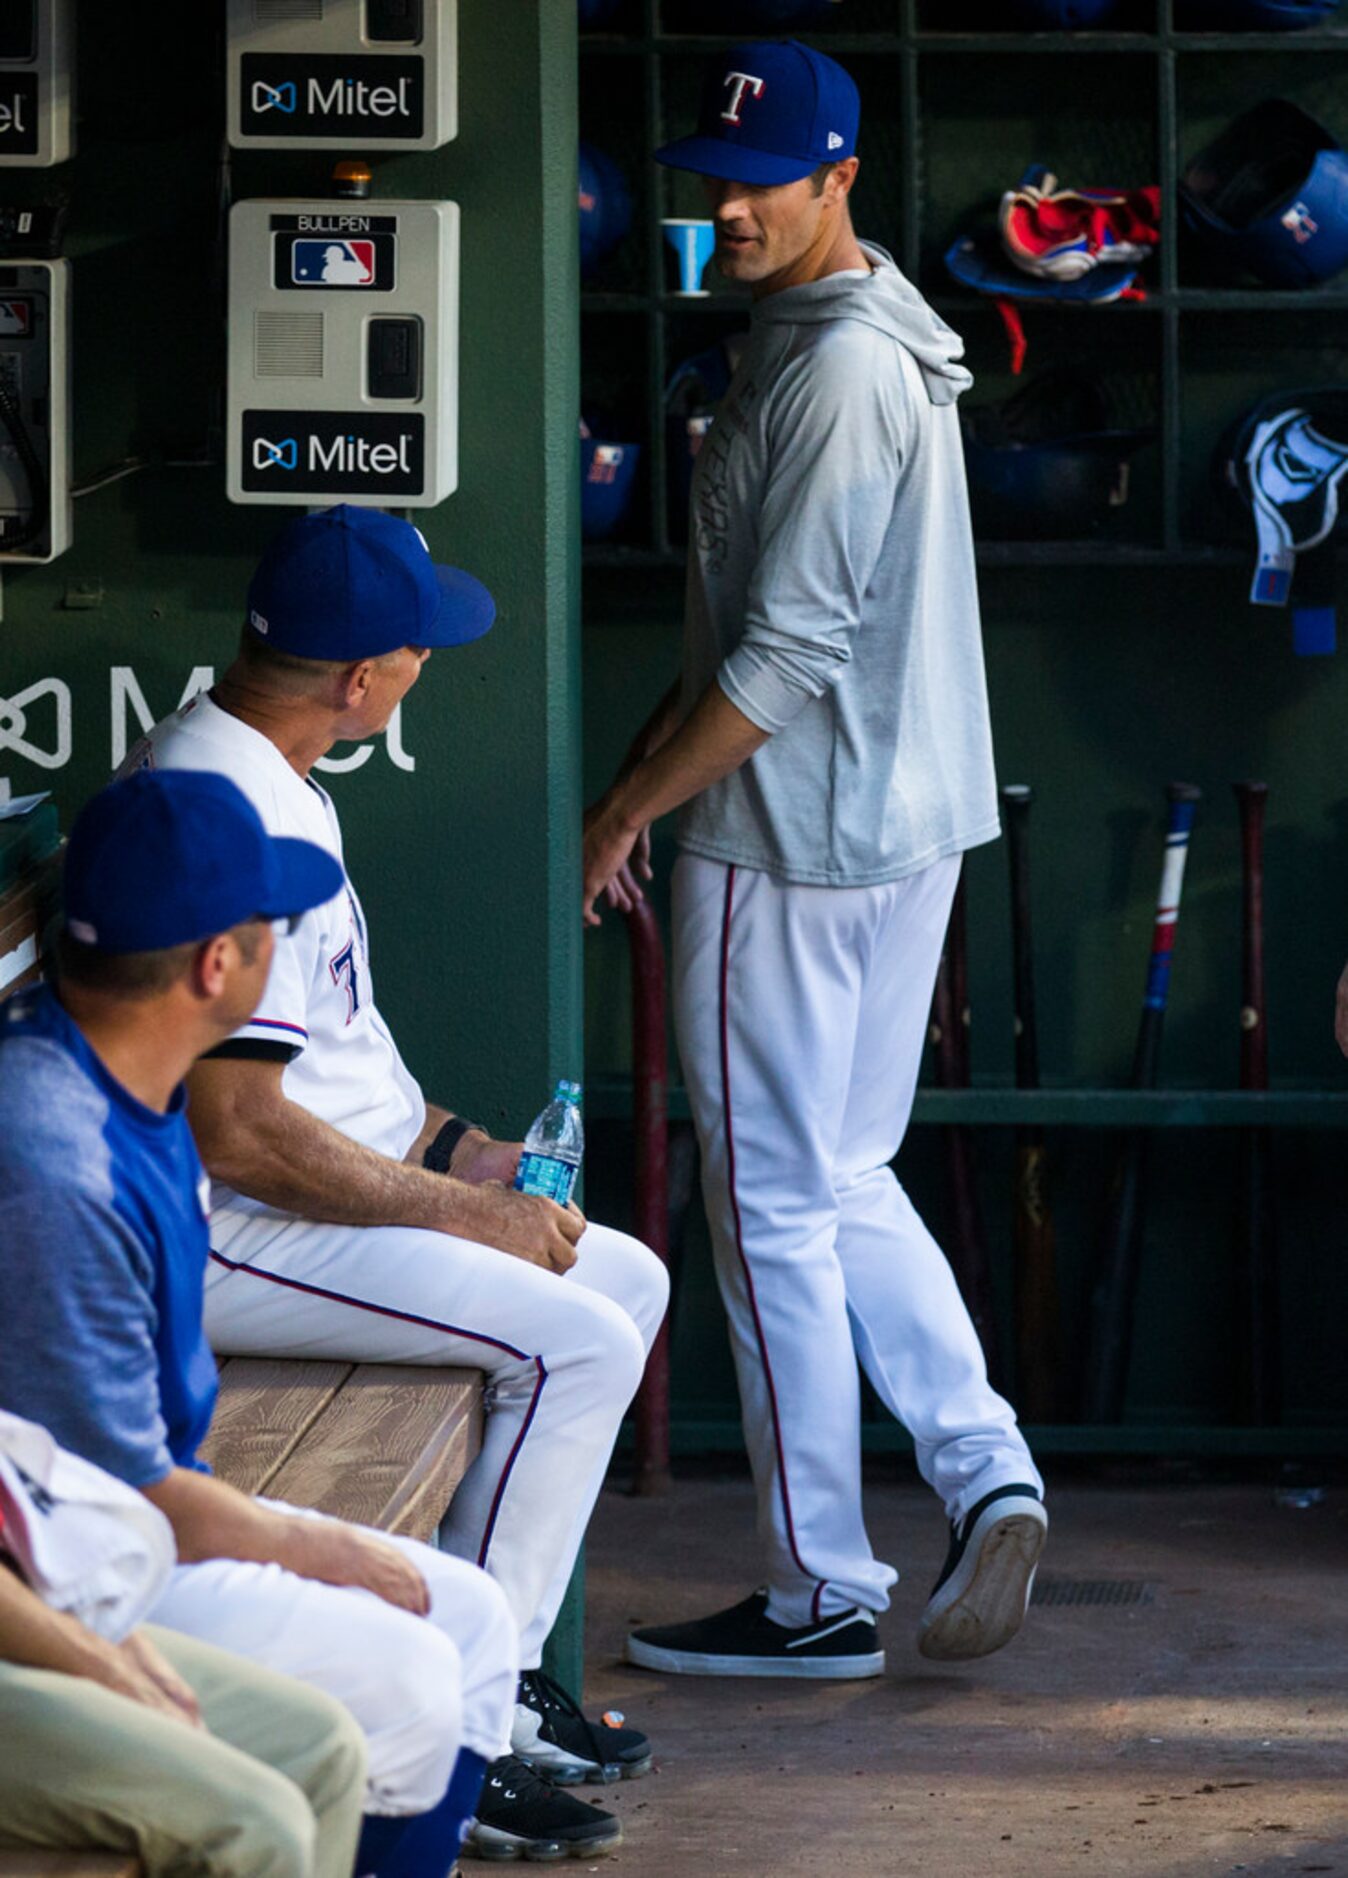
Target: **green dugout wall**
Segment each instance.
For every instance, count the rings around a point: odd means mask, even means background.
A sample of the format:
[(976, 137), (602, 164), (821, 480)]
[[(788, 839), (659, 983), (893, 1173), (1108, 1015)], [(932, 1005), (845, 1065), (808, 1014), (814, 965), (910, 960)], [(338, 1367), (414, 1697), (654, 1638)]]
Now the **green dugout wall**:
[[(580, 920), (575, 916), (580, 734), (577, 624), (574, 10), (542, 0), (460, 0), (460, 136), (437, 153), (372, 156), (375, 195), (447, 197), (462, 205), (461, 487), (445, 504), (416, 516), (437, 556), (471, 567), (497, 595), (499, 623), (479, 645), (434, 657), (404, 707), (396, 736), (338, 754), (347, 771), (323, 776), (343, 819), (352, 873), (368, 906), (383, 1005), (427, 1089), (500, 1128), (523, 1128), (545, 1098), (551, 1077), (580, 1068)], [(47, 761), (28, 761), (11, 737), (0, 758), (16, 792), (53, 789), (64, 821), (105, 776), (146, 713), (157, 718), (232, 656), (250, 567), (291, 510), (230, 506), (223, 494), (223, 249), (219, 248), (224, 87), (221, 4), (90, 0), (79, 7), (80, 151), (61, 171), (0, 174), (0, 200), (21, 201), (26, 189), (69, 191), (74, 321), (74, 433), (77, 482), (133, 454), (180, 463), (210, 449), (210, 467), (150, 467), (76, 501), (74, 548), (47, 567), (3, 568), (0, 693), (27, 696), (21, 738)], [(233, 154), (234, 196), (325, 195), (333, 156), (284, 151)]]
[[(575, 12), (555, 0), (460, 0), (460, 133), (438, 153), (373, 157), (375, 195), (449, 197), (462, 205), (460, 489), (418, 519), (437, 557), (467, 564), (497, 596), (499, 623), (479, 645), (433, 659), (403, 709), (399, 735), (342, 755), (349, 769), (324, 776), (343, 818), (349, 862), (369, 915), (383, 1007), (427, 1090), (504, 1132), (523, 1130), (559, 1074), (581, 1072), (581, 929), (577, 906), (580, 748), (576, 427)], [(135, 454), (180, 462), (210, 451), (210, 467), (150, 467), (76, 501), (74, 548), (49, 566), (2, 570), (0, 696), (23, 700), (0, 734), (0, 769), (16, 791), (53, 790), (65, 825), (148, 717), (159, 717), (232, 655), (251, 566), (288, 511), (228, 505), (220, 447), (224, 365), (221, 153), (224, 121), (223, 6), (218, 0), (84, 0), (79, 12), (79, 155), (61, 170), (0, 175), (0, 201), (68, 191), (74, 306), (74, 432), (77, 481)], [(325, 195), (333, 157), (286, 152), (233, 155), (234, 196)], [(563, 1673), (578, 1686), (579, 1660), (567, 1654)]]

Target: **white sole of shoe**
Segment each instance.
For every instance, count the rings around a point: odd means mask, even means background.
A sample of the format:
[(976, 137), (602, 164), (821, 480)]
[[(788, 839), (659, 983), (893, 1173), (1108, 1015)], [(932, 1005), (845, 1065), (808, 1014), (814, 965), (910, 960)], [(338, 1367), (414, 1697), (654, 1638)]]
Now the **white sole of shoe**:
[(478, 1859), (484, 1862), (513, 1862), (560, 1863), (569, 1857), (595, 1859), (606, 1856), (622, 1845), (622, 1833), (597, 1841), (531, 1841), (501, 1829), (481, 1825), (474, 1822), (460, 1854), (461, 1858)]
[(571, 1760), (559, 1763), (546, 1761), (532, 1753), (526, 1756), (555, 1786), (564, 1787), (586, 1784), (606, 1785), (645, 1776), (653, 1768), (653, 1752), (634, 1762), (597, 1764)]
[(968, 1660), (992, 1654), (1011, 1640), (1023, 1623), (1037, 1566), (1047, 1536), (1048, 1518), (1042, 1506), (1033, 1500), (1008, 1499), (990, 1506), (977, 1522), (958, 1568), (928, 1603), (918, 1627), (918, 1646), (922, 1656), (935, 1660)]
[(678, 1651), (652, 1646), (630, 1636), (626, 1645), (626, 1660), (635, 1665), (672, 1674), (770, 1679), (821, 1680), (845, 1680), (878, 1677), (885, 1672), (885, 1654), (881, 1650), (864, 1654), (809, 1657), (770, 1657), (723, 1655)]

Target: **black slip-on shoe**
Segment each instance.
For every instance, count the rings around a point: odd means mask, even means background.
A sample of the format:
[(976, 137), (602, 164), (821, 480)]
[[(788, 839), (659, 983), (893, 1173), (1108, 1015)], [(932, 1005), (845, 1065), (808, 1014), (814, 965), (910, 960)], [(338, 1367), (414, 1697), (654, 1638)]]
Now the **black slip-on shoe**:
[(637, 1730), (625, 1727), (621, 1714), (606, 1714), (597, 1722), (590, 1721), (567, 1691), (542, 1670), (524, 1672), (519, 1679), (515, 1722), (512, 1731), (511, 1748), (560, 1787), (585, 1782), (607, 1783), (639, 1777), (649, 1772), (654, 1758), (647, 1738)]
[(614, 1816), (559, 1791), (553, 1783), (513, 1753), (489, 1764), (476, 1814), (464, 1843), (461, 1856), (496, 1862), (559, 1862), (567, 1858), (597, 1858), (614, 1851), (622, 1842), (622, 1825)]
[(643, 1629), (630, 1634), (626, 1647), (627, 1660), (639, 1666), (675, 1674), (808, 1679), (857, 1679), (882, 1675), (885, 1664), (873, 1614), (855, 1607), (823, 1617), (818, 1623), (795, 1628), (781, 1625), (766, 1617), (767, 1593), (761, 1590), (727, 1610), (685, 1624)]
[(1048, 1518), (1036, 1488), (1017, 1483), (994, 1490), (978, 1502), (952, 1531), (947, 1558), (918, 1625), (918, 1648), (925, 1657), (940, 1660), (965, 1660), (987, 1655), (1003, 1647), (1018, 1632), (1027, 1610), (1037, 1564), (1047, 1536)]

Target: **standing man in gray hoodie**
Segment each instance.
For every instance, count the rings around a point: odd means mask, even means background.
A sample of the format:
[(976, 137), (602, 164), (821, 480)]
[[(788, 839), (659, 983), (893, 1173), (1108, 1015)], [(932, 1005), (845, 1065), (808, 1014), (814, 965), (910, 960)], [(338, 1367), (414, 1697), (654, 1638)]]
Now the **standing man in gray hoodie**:
[(767, 1563), (767, 1587), (723, 1613), (630, 1636), (629, 1660), (669, 1672), (826, 1678), (880, 1675), (885, 1665), (874, 1622), (897, 1573), (872, 1555), (861, 1510), (858, 1359), (883, 1401), (913, 1434), (919, 1468), (942, 1500), (952, 1529), (946, 1564), (920, 1621), (919, 1648), (930, 1658), (980, 1657), (1004, 1645), (1020, 1627), (1047, 1527), (1040, 1480), (1010, 1408), (989, 1386), (981, 1348), (947, 1262), (892, 1173), (916, 1085), (929, 1002), (963, 852), (998, 835), (994, 770), (956, 398), (970, 383), (960, 343), (879, 248), (857, 240), (849, 214), (860, 100), (844, 68), (796, 41), (739, 45), (709, 66), (697, 133), (660, 150), (658, 160), (703, 176), (721, 273), (752, 288), (751, 338), (699, 457), (693, 486), (683, 676), (639, 735), (615, 783), (586, 817), (584, 911), (593, 924), (597, 898), (622, 909), (649, 875), (649, 823), (683, 805), (674, 883), (675, 1002), (680, 1052), (702, 1153), (704, 1194), (734, 1351)]

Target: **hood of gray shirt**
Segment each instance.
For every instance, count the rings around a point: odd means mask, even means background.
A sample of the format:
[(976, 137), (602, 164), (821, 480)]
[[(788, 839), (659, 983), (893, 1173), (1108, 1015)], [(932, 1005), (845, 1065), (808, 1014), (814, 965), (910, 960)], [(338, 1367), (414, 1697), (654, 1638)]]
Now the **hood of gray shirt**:
[(964, 342), (927, 304), (917, 289), (899, 271), (888, 251), (864, 241), (861, 246), (875, 271), (867, 275), (849, 271), (774, 293), (753, 307), (753, 326), (802, 325), (852, 318), (872, 326), (901, 343), (917, 362), (932, 405), (951, 405), (972, 383), (972, 375), (962, 363)]

